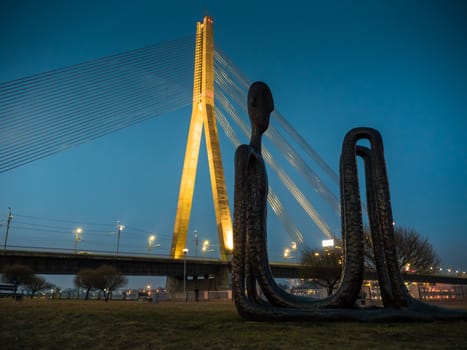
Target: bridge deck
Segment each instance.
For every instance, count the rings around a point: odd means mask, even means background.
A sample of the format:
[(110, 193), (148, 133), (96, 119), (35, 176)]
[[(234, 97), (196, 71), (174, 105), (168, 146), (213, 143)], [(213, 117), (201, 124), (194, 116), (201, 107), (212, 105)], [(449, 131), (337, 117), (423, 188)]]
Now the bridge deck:
[[(75, 274), (83, 268), (96, 268), (102, 265), (107, 264), (114, 266), (125, 275), (137, 275), (165, 276), (183, 278), (184, 260), (161, 256), (121, 256), (89, 253), (85, 254), (76, 254), (61, 252), (54, 252), (20, 251), (6, 250), (0, 257), (0, 270), (6, 265), (15, 264), (23, 264), (31, 267), (36, 274)], [(216, 259), (196, 258), (191, 257), (186, 259), (187, 276), (203, 276), (216, 275), (222, 273), (226, 267), (230, 267), (230, 262), (224, 262)], [(298, 263), (271, 263), (272, 274), (277, 278), (306, 278), (304, 271)], [(467, 278), (432, 275), (402, 274), (405, 281), (456, 284), (467, 284)], [(367, 272), (364, 279), (376, 280), (376, 272)]]

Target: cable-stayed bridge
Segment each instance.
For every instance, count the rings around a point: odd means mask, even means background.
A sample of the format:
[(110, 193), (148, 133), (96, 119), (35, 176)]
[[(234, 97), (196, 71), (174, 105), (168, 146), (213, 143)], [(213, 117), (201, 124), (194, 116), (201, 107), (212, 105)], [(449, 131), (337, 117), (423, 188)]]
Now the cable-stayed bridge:
[[(204, 75), (197, 71), (199, 35), (151, 46), (0, 84), (0, 172), (7, 172), (24, 165), (95, 140), (105, 135), (191, 105), (195, 111), (195, 89), (203, 84)], [(272, 122), (267, 134), (263, 153), (269, 170), (270, 184), (268, 201), (277, 223), (269, 226), (287, 237), (291, 249), (296, 250), (289, 256), (297, 258), (298, 251), (308, 246), (317, 246), (322, 239), (339, 236), (339, 204), (337, 198), (337, 175), (276, 108), (272, 115)], [(148, 230), (119, 223), (102, 223), (74, 222), (60, 218), (42, 218), (30, 213), (12, 213), (13, 220), (4, 220), (10, 231), (8, 241), (5, 233), (5, 249), (48, 250), (67, 249), (79, 255), (100, 251), (131, 256), (154, 254), (170, 256), (171, 235), (153, 237)], [(248, 143), (249, 125), (246, 107), (246, 93), (251, 82), (220, 48), (213, 46), (212, 54), (214, 94), (214, 113), (217, 125), (234, 148), (243, 143)], [(188, 239), (192, 255), (214, 257), (221, 256), (220, 242), (207, 242), (196, 236)], [(308, 220), (296, 220), (298, 208)], [(81, 225), (86, 225), (83, 236), (75, 229)], [(186, 126), (168, 132), (185, 132)], [(233, 189), (227, 188), (231, 202)], [(275, 256), (282, 258), (281, 247)], [(195, 52), (195, 67), (193, 67), (193, 52)]]

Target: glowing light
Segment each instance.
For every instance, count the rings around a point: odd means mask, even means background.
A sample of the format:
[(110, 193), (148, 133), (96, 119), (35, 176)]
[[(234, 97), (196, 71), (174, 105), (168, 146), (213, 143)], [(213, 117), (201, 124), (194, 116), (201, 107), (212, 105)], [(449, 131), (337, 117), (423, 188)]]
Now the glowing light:
[(210, 242), (207, 240), (206, 239), (203, 243), (202, 250), (204, 252), (206, 252), (208, 249)]
[(322, 247), (333, 247), (334, 245), (334, 239), (330, 239), (326, 240), (322, 240)]
[(81, 237), (81, 233), (82, 235), (83, 229), (80, 227), (79, 227), (75, 229), (74, 234), (74, 251), (75, 255), (77, 252), (77, 248), (78, 242), (82, 240)]
[(226, 232), (225, 248), (229, 251), (233, 251), (234, 246), (233, 243), (233, 234), (232, 229), (227, 229)]

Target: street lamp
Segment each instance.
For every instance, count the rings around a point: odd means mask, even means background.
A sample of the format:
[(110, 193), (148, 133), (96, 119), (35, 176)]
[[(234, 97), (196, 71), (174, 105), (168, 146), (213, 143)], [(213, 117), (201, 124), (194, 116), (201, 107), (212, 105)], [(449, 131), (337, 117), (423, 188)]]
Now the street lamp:
[(184, 265), (183, 282), (183, 289), (185, 297), (185, 301), (187, 301), (186, 284), (186, 257), (189, 250), (187, 249), (189, 248), (185, 248), (181, 251), (183, 251), (184, 257)]
[(206, 256), (206, 253), (215, 251), (213, 250), (215, 249), (209, 249), (210, 245), (210, 242), (207, 240), (206, 239), (203, 243), (202, 249), (204, 256)]
[(117, 221), (117, 243), (116, 254), (118, 257), (119, 251), (119, 247), (120, 237), (121, 233), (125, 227), (125, 226), (120, 224), (120, 221)]
[(3, 252), (5, 252), (7, 245), (9, 230), (10, 224), (13, 217), (11, 213), (11, 207), (8, 207), (9, 211), (7, 225), (6, 229), (5, 238), (3, 249)]
[(291, 248), (293, 252), (293, 257), (295, 257), (296, 261), (298, 257), (297, 254), (297, 243), (294, 241), (292, 241), (291, 244)]
[(285, 250), (284, 248), (284, 252), (283, 255), (285, 260), (289, 259), (290, 257), (290, 249), (286, 248)]
[(199, 240), (198, 231), (196, 230), (194, 230), (194, 234), (195, 250), (195, 255), (197, 258), (198, 254), (198, 248)]
[(152, 248), (156, 247), (160, 247), (160, 244), (156, 244), (156, 236), (154, 235), (150, 235), (148, 238), (148, 252), (150, 252)]
[(81, 241), (81, 234), (83, 231), (84, 230), (80, 227), (79, 227), (74, 230), (74, 254), (77, 254), (77, 246), (79, 241)]
[(283, 256), (285, 260), (296, 258), (297, 243), (294, 241), (292, 241), (291, 244), (290, 248), (285, 248), (284, 251)]

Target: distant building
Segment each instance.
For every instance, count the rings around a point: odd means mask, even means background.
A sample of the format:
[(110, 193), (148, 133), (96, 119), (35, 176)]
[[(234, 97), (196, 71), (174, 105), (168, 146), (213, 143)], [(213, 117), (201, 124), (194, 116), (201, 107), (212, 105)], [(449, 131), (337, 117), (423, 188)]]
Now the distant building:
[(302, 280), (301, 284), (292, 286), (290, 290), (290, 293), (295, 295), (304, 296), (309, 296), (317, 298), (325, 298), (327, 295), (327, 289), (316, 282), (314, 281), (308, 281)]

